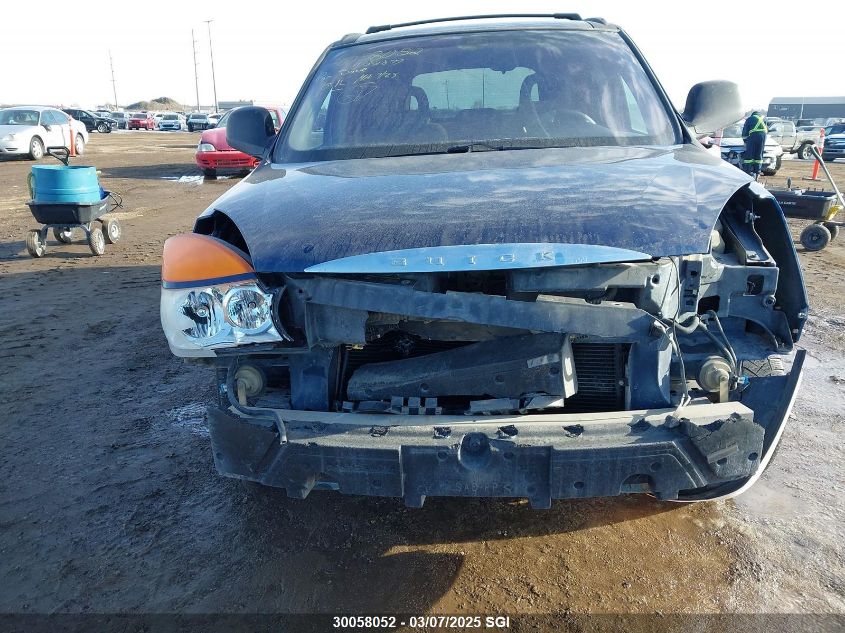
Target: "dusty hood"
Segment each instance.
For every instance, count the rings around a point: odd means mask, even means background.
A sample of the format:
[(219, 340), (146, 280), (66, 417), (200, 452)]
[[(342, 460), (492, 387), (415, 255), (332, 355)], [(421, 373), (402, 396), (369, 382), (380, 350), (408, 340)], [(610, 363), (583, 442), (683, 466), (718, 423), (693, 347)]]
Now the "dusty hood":
[(564, 244), (605, 246), (658, 256), (707, 252), (712, 228), (727, 199), (751, 178), (698, 146), (686, 145), (672, 148), (577, 148), (468, 153), (338, 161), (295, 165), (262, 165), (213, 204), (202, 216), (219, 209), (239, 226), (258, 272), (298, 272), (329, 261), (372, 253), (464, 245)]

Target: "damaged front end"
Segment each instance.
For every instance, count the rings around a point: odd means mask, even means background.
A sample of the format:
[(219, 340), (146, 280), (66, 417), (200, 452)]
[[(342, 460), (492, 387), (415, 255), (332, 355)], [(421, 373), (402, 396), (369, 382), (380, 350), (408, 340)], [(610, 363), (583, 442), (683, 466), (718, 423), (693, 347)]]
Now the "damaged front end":
[(215, 462), (220, 473), (285, 488), (292, 497), (304, 497), (315, 488), (354, 494), (403, 497), (409, 506), (420, 506), (427, 496), (524, 497), (535, 507), (548, 507), (552, 499), (648, 492), (662, 499), (699, 500), (736, 494), (752, 484), (771, 459), (794, 399), (804, 356), (800, 351), (787, 374), (780, 358), (791, 351), (806, 318), (806, 298), (795, 254), (777, 204), (753, 184), (735, 193), (718, 219), (706, 254), (655, 257), (621, 249), (566, 244), (492, 245), (414, 249), (334, 261), (297, 273), (256, 273), (230, 234), (176, 236), (167, 243), (163, 273), (162, 320), (172, 351), (181, 356), (209, 358), (217, 367), (219, 402), (208, 411)]

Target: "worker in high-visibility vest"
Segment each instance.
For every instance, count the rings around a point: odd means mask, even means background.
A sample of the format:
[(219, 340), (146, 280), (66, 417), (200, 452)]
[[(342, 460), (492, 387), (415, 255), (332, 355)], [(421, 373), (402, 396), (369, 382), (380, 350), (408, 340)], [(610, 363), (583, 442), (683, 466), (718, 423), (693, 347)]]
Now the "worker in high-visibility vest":
[(759, 112), (755, 111), (746, 119), (742, 132), (742, 137), (745, 143), (745, 150), (743, 156), (742, 166), (744, 171), (754, 176), (756, 180), (762, 170), (763, 154), (768, 130), (763, 117)]

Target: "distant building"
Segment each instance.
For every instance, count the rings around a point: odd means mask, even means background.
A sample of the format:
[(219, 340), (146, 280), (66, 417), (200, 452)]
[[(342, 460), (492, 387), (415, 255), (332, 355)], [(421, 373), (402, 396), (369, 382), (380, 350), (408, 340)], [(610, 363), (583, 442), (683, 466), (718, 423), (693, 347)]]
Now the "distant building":
[(790, 120), (805, 119), (816, 119), (845, 118), (845, 96), (839, 97), (776, 97), (770, 102), (767, 113), (768, 116), (775, 116)]

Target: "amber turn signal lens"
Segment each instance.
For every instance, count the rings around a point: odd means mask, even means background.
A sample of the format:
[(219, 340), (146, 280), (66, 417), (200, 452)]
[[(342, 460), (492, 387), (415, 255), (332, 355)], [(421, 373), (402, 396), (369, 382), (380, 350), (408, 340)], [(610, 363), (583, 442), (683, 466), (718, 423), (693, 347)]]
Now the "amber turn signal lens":
[(162, 285), (167, 288), (192, 287), (190, 286), (239, 281), (255, 277), (255, 271), (249, 262), (229, 245), (221, 240), (210, 236), (192, 233), (175, 235), (166, 241), (164, 246), (162, 270)]

